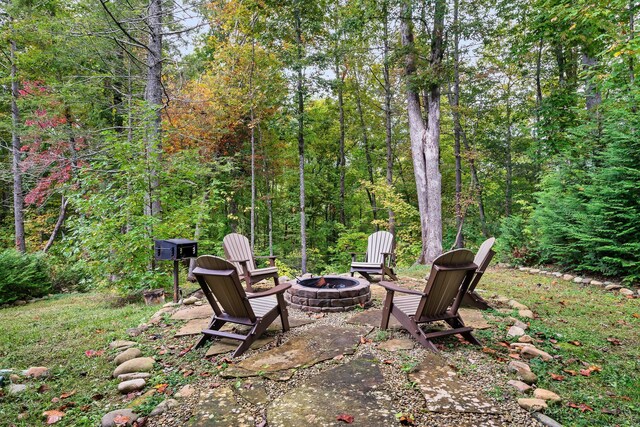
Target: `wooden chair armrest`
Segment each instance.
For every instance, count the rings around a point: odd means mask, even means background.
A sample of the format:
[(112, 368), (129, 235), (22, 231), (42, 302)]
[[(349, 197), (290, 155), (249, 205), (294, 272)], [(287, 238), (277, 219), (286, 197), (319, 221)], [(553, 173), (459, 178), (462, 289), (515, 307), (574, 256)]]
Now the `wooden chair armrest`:
[(359, 254), (355, 252), (351, 252), (350, 254), (352, 258), (352, 262), (356, 262), (356, 255), (357, 255)]
[(259, 298), (283, 293), (292, 286), (290, 283), (285, 283), (277, 286), (267, 291), (258, 293), (252, 294), (251, 295), (247, 294), (247, 298), (250, 299)]
[(228, 261), (233, 263), (234, 262), (241, 263), (245, 263), (249, 262), (249, 259), (233, 260), (229, 259)]
[(415, 295), (419, 295), (424, 296), (424, 293), (420, 291), (413, 290), (401, 287), (393, 283), (384, 281), (382, 281), (378, 283), (378, 284), (383, 287), (388, 291), (386, 292), (397, 292)]

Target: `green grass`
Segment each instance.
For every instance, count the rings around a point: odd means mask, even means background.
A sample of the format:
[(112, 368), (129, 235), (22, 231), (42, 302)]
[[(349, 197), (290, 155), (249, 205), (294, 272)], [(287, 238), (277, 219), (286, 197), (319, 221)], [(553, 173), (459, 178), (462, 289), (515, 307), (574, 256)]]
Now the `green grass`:
[[(485, 274), (479, 287), (488, 291), (486, 295), (496, 294), (515, 299), (531, 308), (540, 318), (530, 321), (529, 334), (540, 341), (534, 345), (559, 358), (547, 363), (535, 360), (531, 363), (532, 369), (538, 376), (537, 386), (554, 391), (564, 398), (562, 404), (551, 406), (545, 413), (566, 426), (640, 426), (640, 307), (640, 299), (630, 299), (594, 286), (582, 286), (562, 280), (510, 270), (498, 269)], [(505, 339), (505, 329), (492, 329), (475, 333), (485, 344), (507, 356), (505, 348), (496, 343)], [(572, 375), (563, 370), (579, 371), (593, 365), (603, 368), (601, 372), (592, 372), (590, 376)], [(427, 269), (414, 269), (400, 273), (417, 278), (424, 278)], [(593, 409), (584, 411), (570, 407), (569, 403), (584, 404)], [(563, 381), (557, 381), (552, 379), (551, 373), (565, 376)], [(497, 317), (518, 314), (514, 312), (509, 314), (494, 312)], [(615, 345), (607, 338), (620, 340), (620, 345)]]
[[(110, 359), (114, 353), (106, 350), (103, 356), (88, 358), (84, 352), (88, 350), (105, 350), (113, 339), (126, 339), (125, 330), (138, 325), (149, 318), (158, 308), (132, 304), (114, 309), (111, 297), (99, 294), (69, 294), (23, 306), (0, 310), (0, 369), (12, 368), (19, 371), (34, 366), (49, 367), (51, 375), (45, 379), (25, 379), (23, 383), (29, 386), (27, 391), (16, 396), (6, 393), (0, 399), (0, 424), (22, 426), (44, 425), (43, 411), (63, 408), (66, 415), (55, 425), (97, 426), (108, 404), (126, 406), (117, 390), (117, 380), (111, 379), (110, 375), (114, 367)], [(55, 403), (51, 400), (74, 390), (74, 395)], [(18, 414), (25, 414), (26, 418), (18, 419)]]

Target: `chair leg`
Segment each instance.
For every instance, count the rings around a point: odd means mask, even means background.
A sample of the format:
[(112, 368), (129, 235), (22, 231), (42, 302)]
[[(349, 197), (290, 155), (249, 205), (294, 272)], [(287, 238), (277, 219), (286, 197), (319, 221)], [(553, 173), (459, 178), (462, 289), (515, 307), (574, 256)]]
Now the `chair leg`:
[(243, 341), (241, 343), (236, 349), (232, 355), (233, 358), (237, 357), (241, 355), (248, 350), (253, 343), (255, 339), (255, 335), (250, 335)]
[(388, 324), (390, 319), (391, 311), (391, 307), (393, 299), (394, 293), (393, 291), (387, 291), (385, 301), (383, 307), (381, 323), (380, 328), (385, 331), (388, 327)]
[[(215, 330), (219, 330), (226, 322), (222, 320), (218, 319), (217, 320), (214, 316), (210, 322), (207, 328), (208, 329)], [(195, 349), (202, 347), (208, 340), (212, 339), (212, 336), (211, 336), (207, 334), (203, 334), (197, 342), (194, 348)]]
[(285, 332), (289, 331), (290, 327), (288, 319), (288, 313), (285, 301), (282, 294), (278, 294), (277, 296), (278, 304), (278, 308), (281, 319), (282, 326), (283, 330), (283, 332)]
[[(459, 315), (458, 316), (450, 319), (445, 319), (445, 322), (449, 324), (452, 328), (456, 328), (465, 327), (464, 323)], [(478, 346), (482, 345), (480, 341), (476, 339), (471, 332), (464, 332), (460, 334), (468, 341), (473, 344)]]
[(392, 268), (385, 266), (384, 265), (383, 270), (383, 271), (389, 276), (392, 280), (397, 281), (398, 279), (394, 272)]
[(360, 271), (359, 273), (369, 281), (370, 283), (374, 281), (373, 280), (371, 276), (370, 277), (369, 273)]

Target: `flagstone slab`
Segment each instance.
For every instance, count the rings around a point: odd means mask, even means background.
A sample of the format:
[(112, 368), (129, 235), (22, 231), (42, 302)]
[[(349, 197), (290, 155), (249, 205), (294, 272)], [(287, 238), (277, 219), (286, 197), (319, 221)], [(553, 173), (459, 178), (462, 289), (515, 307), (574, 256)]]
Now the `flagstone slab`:
[(379, 344), (377, 348), (391, 352), (394, 352), (402, 350), (411, 350), (414, 348), (415, 342), (413, 339), (390, 339), (392, 340), (385, 341)]
[(437, 354), (429, 353), (418, 367), (416, 371), (409, 374), (410, 381), (415, 382), (426, 400), (426, 409), (431, 412), (458, 412), (475, 413), (496, 414), (501, 412), (491, 400), (482, 394), (478, 387), (465, 382), (445, 360)]
[[(357, 314), (349, 318), (346, 322), (350, 324), (360, 325), (374, 327), (380, 327), (382, 316), (382, 309), (370, 309)], [(402, 329), (402, 325), (394, 318), (396, 317), (391, 316), (389, 322), (389, 329)]]
[(213, 315), (213, 311), (209, 303), (201, 306), (190, 306), (181, 309), (175, 312), (171, 317), (172, 320), (185, 320), (202, 319), (204, 318), (209, 319)]
[(241, 383), (238, 387), (234, 389), (235, 393), (252, 404), (255, 405), (264, 406), (269, 403), (269, 399), (264, 381), (259, 379), (257, 380), (246, 380)]
[(466, 326), (469, 326), (479, 330), (484, 329), (489, 329), (492, 325), (485, 319), (481, 310), (468, 308), (459, 308), (458, 313), (462, 318)]
[[(206, 353), (205, 357), (207, 357), (222, 354), (228, 352), (233, 351), (240, 345), (240, 341), (236, 340), (228, 339), (224, 338), (224, 339), (214, 341), (209, 348)], [(254, 341), (250, 347), (250, 349), (254, 350), (262, 347), (269, 344), (275, 340), (275, 336), (264, 335)]]
[(360, 337), (365, 335), (372, 329), (368, 327), (351, 327), (321, 326), (310, 329), (303, 335), (292, 338), (283, 345), (249, 357), (230, 367), (220, 374), (224, 377), (245, 377), (272, 373), (315, 364), (335, 357), (342, 354), (353, 354), (360, 341)]
[(307, 380), (300, 386), (273, 401), (267, 409), (267, 422), (270, 427), (324, 426), (344, 426), (344, 422), (337, 419), (339, 415), (344, 414), (354, 417), (351, 426), (388, 426), (397, 425), (393, 403), (388, 392), (384, 390), (384, 378), (377, 362), (370, 356), (365, 355), (340, 366), (323, 372)]
[(251, 427), (255, 427), (255, 421), (251, 413), (244, 409), (238, 401), (234, 392), (228, 387), (219, 387), (217, 388), (208, 390), (201, 392), (198, 402), (194, 409), (190, 424), (193, 427), (209, 427), (220, 426)]
[[(202, 331), (208, 327), (211, 315), (205, 318), (198, 318), (189, 320), (185, 325), (176, 332), (175, 337), (178, 337), (192, 335), (199, 335)], [(301, 319), (295, 318), (289, 318), (289, 323), (291, 328), (294, 328), (315, 322), (315, 319), (305, 318)], [(278, 319), (268, 327), (267, 331), (282, 331), (282, 326), (280, 320)], [(235, 325), (229, 324), (225, 324), (221, 330), (229, 330)]]

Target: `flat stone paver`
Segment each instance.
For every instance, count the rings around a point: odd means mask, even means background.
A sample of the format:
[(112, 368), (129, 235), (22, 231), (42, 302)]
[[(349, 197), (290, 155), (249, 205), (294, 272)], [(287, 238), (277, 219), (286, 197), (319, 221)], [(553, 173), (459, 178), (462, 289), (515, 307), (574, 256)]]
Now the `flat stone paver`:
[(492, 325), (485, 319), (481, 310), (468, 308), (459, 308), (458, 312), (462, 318), (466, 326), (469, 326), (479, 330), (484, 329), (489, 329)]
[(341, 426), (346, 424), (336, 418), (344, 413), (353, 417), (352, 426), (390, 426), (397, 425), (394, 408), (390, 395), (384, 388), (384, 379), (377, 362), (370, 356), (366, 355), (340, 366), (321, 373), (307, 380), (301, 385), (272, 402), (267, 409), (267, 419), (269, 427), (326, 426)]
[[(208, 327), (211, 316), (204, 318), (198, 318), (190, 320), (180, 329), (176, 332), (175, 337), (178, 337), (192, 335), (199, 335), (203, 329)], [(307, 318), (305, 319), (289, 318), (289, 322), (290, 328), (294, 328), (315, 322), (315, 319)], [(282, 327), (279, 317), (267, 329), (267, 331), (282, 331)], [(235, 325), (228, 323), (223, 326), (222, 330), (230, 330), (235, 326), (239, 326), (240, 330), (242, 325)]]
[[(213, 341), (206, 353), (205, 357), (208, 357), (228, 352), (233, 351), (240, 345), (240, 341), (225, 338), (220, 340)], [(275, 340), (275, 336), (263, 335), (260, 338), (256, 339), (250, 347), (250, 349), (254, 350), (262, 347), (269, 344)]]
[(379, 344), (378, 348), (386, 351), (393, 352), (404, 350), (412, 350), (416, 342), (415, 340), (402, 338), (400, 339), (393, 339), (385, 341)]
[(265, 406), (269, 401), (269, 399), (264, 381), (257, 379), (258, 380), (253, 379), (251, 380), (245, 380), (241, 383), (239, 387), (234, 389), (235, 393), (252, 404), (255, 405)]
[(415, 382), (424, 396), (427, 410), (433, 412), (460, 412), (494, 414), (502, 413), (491, 400), (483, 395), (478, 388), (470, 385), (462, 378), (458, 376), (454, 369), (450, 367), (442, 357), (436, 354), (428, 354), (414, 373), (409, 374), (410, 381)]
[(309, 366), (342, 354), (353, 354), (359, 342), (361, 336), (365, 335), (372, 329), (368, 327), (349, 328), (330, 326), (310, 328), (304, 335), (292, 338), (283, 345), (249, 357), (230, 367), (220, 374), (224, 377), (244, 377), (289, 370), (303, 366)]
[[(347, 320), (347, 323), (351, 324), (367, 326), (372, 327), (380, 327), (381, 320), (382, 316), (382, 309), (369, 309), (371, 310), (366, 310), (351, 317)], [(391, 316), (389, 322), (389, 329), (402, 329), (402, 325), (394, 318), (396, 317)]]
[(215, 389), (204, 391), (200, 394), (199, 400), (194, 409), (193, 415), (190, 425), (196, 427), (231, 426), (238, 427), (255, 427), (255, 422), (250, 413), (246, 411), (238, 401), (235, 394), (230, 387), (220, 387)]
[(213, 314), (213, 311), (210, 305), (208, 303), (200, 306), (189, 306), (180, 309), (174, 313), (171, 317), (172, 320), (183, 320), (204, 319), (202, 318), (210, 319)]

